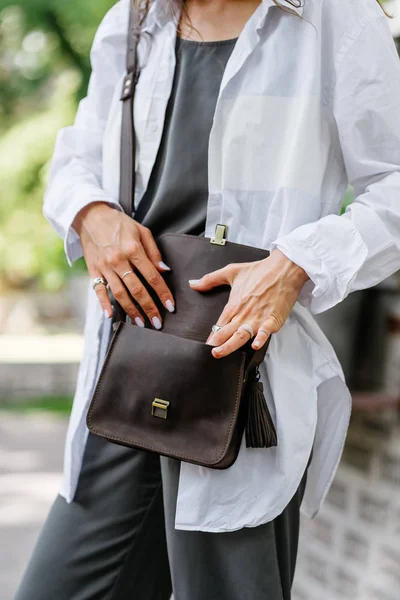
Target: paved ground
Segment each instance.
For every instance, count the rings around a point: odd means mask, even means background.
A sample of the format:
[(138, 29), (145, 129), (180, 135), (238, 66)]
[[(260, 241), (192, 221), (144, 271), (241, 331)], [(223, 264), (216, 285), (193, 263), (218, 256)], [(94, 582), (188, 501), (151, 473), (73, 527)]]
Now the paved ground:
[(40, 527), (57, 492), (61, 475), (63, 447), (67, 423), (63, 417), (35, 415), (15, 415), (0, 411), (0, 580), (1, 600), (12, 600), (25, 565), (35, 543)]
[(48, 415), (37, 415), (11, 414), (0, 410), (0, 600), (12, 600), (22, 574), (36, 541), (40, 528), (57, 493), (61, 477), (64, 439), (66, 434), (67, 420), (63, 417)]

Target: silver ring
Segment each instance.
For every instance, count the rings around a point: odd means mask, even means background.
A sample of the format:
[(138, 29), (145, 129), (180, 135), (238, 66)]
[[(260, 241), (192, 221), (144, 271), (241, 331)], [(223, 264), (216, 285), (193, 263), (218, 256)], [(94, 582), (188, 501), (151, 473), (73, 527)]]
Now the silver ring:
[(238, 328), (238, 331), (243, 330), (249, 333), (250, 337), (252, 338), (254, 337), (254, 333), (253, 329), (251, 325), (247, 323), (243, 323), (245, 324), (241, 324)]
[(222, 327), (217, 325), (213, 325), (212, 327), (212, 331), (214, 334), (218, 332), (218, 331), (222, 329)]
[(127, 271), (121, 276), (122, 281), (127, 275), (134, 273), (133, 272), (132, 270), (131, 270)]
[(270, 335), (267, 331), (263, 329), (259, 329), (258, 332), (258, 333), (262, 332), (266, 334), (268, 336)]
[(99, 285), (103, 285), (107, 286), (108, 284), (106, 280), (102, 277), (96, 277), (91, 280), (92, 288), (94, 289)]

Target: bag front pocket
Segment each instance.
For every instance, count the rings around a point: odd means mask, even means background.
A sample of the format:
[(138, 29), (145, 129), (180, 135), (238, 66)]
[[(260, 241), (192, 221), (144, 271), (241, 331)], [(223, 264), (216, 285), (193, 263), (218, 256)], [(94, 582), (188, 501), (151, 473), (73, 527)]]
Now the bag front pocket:
[(238, 351), (222, 359), (215, 359), (211, 353), (212, 347), (203, 343), (179, 337), (150, 329), (143, 329), (127, 323), (120, 323), (114, 335), (88, 412), (87, 425), (92, 432), (120, 444), (154, 452), (197, 464), (217, 468), (229, 451), (238, 420), (246, 356), (245, 352)]

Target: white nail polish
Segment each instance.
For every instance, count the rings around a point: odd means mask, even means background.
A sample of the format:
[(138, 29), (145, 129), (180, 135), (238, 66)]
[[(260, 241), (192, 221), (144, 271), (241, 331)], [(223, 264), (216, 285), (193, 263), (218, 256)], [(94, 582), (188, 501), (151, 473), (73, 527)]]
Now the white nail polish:
[(259, 341), (255, 341), (253, 344), (254, 347), (258, 348), (260, 346), (260, 342)]
[(161, 268), (164, 270), (169, 271), (172, 270), (162, 261), (161, 261), (158, 263), (160, 267)]
[(165, 304), (168, 311), (172, 313), (176, 310), (175, 309), (174, 305), (171, 300), (168, 299)]
[(192, 279), (194, 280), (189, 280), (189, 284), (192, 285), (197, 285), (200, 281), (200, 279)]
[(154, 326), (157, 330), (161, 329), (162, 325), (162, 324), (160, 320), (158, 317), (153, 317), (152, 322)]
[(143, 328), (145, 327), (145, 325), (142, 319), (138, 317), (137, 317), (134, 319), (137, 326)]
[(108, 309), (104, 310), (104, 315), (106, 319), (109, 319), (111, 316), (108, 310), (106, 310)]

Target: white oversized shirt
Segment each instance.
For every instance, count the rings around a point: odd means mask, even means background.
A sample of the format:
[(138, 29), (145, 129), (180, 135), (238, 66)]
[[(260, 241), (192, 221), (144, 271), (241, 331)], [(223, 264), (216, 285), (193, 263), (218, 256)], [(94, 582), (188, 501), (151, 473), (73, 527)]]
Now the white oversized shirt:
[[(316, 515), (331, 483), (341, 454), (351, 411), (351, 398), (333, 349), (311, 316), (341, 302), (351, 291), (373, 286), (400, 268), (400, 65), (386, 18), (375, 0), (306, 0), (296, 11), (303, 19), (278, 9), (271, 0), (264, 0), (246, 24), (229, 59), (220, 88), (209, 143), (209, 190), (206, 235), (211, 237), (217, 223), (226, 223), (231, 241), (270, 249), (278, 248), (307, 272), (310, 278), (284, 327), (273, 336), (261, 371), (269, 406), (277, 427), (278, 447), (267, 449), (241, 449), (237, 462), (228, 470), (218, 471), (182, 463), (175, 524), (178, 529), (224, 532), (268, 522), (280, 514), (297, 490), (315, 441), (303, 507), (308, 516)], [(119, 209), (119, 156), (121, 113), (120, 93), (125, 70), (126, 36), (129, 0), (120, 0), (106, 16), (96, 35), (91, 56), (93, 71), (87, 98), (81, 102), (75, 123), (58, 134), (43, 211), (64, 241), (70, 262), (83, 255), (79, 239), (71, 225), (77, 212), (90, 202), (102, 200)], [(174, 76), (176, 21), (165, 0), (154, 0), (144, 28), (150, 33), (140, 41), (139, 57), (142, 68), (135, 99), (135, 119), (137, 139), (135, 206), (140, 202), (149, 180), (161, 138), (164, 118)], [(106, 349), (111, 324), (105, 320), (93, 290), (89, 290), (84, 352), (66, 444), (64, 478), (61, 492), (69, 502), (74, 498), (87, 436), (85, 416)], [(355, 187), (356, 201), (340, 216), (341, 203), (348, 181)]]

